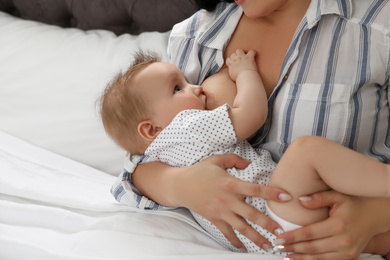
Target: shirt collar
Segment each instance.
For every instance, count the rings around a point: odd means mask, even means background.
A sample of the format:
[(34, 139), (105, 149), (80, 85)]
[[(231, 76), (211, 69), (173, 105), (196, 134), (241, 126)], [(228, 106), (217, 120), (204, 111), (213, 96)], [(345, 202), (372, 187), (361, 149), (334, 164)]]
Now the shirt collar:
[(308, 28), (312, 28), (318, 23), (322, 16), (330, 14), (334, 14), (347, 19), (351, 18), (352, 10), (352, 5), (351, 0), (312, 0), (310, 5), (307, 11), (306, 16), (308, 24)]
[[(199, 39), (200, 44), (214, 49), (223, 50), (233, 33), (240, 19), (243, 12), (242, 8), (234, 3), (229, 4), (225, 3), (220, 4), (216, 11), (215, 16), (212, 23), (208, 25), (206, 29)], [(217, 33), (215, 32), (220, 31)]]
[[(242, 8), (234, 3), (230, 4), (227, 4), (221, 8), (223, 10), (217, 14), (213, 23), (205, 30), (203, 35), (200, 39), (200, 44), (212, 48), (222, 50), (225, 46), (235, 29), (243, 12)], [(347, 19), (351, 18), (352, 10), (352, 0), (312, 0), (310, 5), (306, 13), (306, 17), (309, 29), (315, 26), (319, 21), (323, 15), (334, 14)], [(212, 37), (212, 32), (217, 29), (216, 24), (221, 19), (226, 19), (226, 23), (221, 31), (218, 35), (218, 37)], [(231, 18), (226, 18), (230, 12)], [(206, 37), (211, 37), (210, 40)]]

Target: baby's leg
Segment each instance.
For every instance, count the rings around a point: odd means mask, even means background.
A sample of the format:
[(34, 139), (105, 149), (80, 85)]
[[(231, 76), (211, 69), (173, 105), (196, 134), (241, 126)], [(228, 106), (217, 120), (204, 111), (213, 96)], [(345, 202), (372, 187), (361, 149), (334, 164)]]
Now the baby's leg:
[(283, 203), (279, 203), (272, 201), (267, 201), (269, 208), (278, 216), (298, 225), (305, 225), (325, 219), (328, 215), (327, 209), (312, 210), (308, 210), (302, 207), (299, 201), (299, 197), (330, 189), (351, 195), (366, 196), (388, 196), (390, 178), (387, 165), (383, 164), (326, 139), (312, 136), (314, 137), (303, 137), (298, 139), (292, 143), (278, 164), (268, 184), (270, 186), (276, 186), (284, 189), (292, 195), (293, 199), (291, 202)]
[(289, 148), (282, 157), (274, 171), (268, 183), (269, 186), (273, 186), (281, 188), (287, 191), (292, 197), (292, 201), (281, 203), (269, 200), (267, 202), (269, 208), (279, 217), (295, 224), (303, 226), (326, 219), (328, 216), (328, 210), (326, 209), (310, 210), (303, 207), (299, 200), (300, 197), (312, 194), (321, 191), (330, 190), (329, 186), (324, 183), (319, 177), (311, 163), (308, 163), (313, 155), (313, 151), (306, 151), (305, 146), (301, 146), (299, 141), (291, 144)]

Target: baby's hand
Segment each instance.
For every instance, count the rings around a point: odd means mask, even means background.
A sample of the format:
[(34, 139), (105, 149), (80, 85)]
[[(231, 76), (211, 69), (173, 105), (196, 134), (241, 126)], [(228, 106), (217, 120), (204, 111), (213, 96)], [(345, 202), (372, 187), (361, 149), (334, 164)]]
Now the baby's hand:
[(235, 53), (233, 53), (228, 59), (227, 57), (226, 63), (229, 68), (229, 74), (232, 80), (235, 81), (240, 73), (241, 72), (245, 70), (251, 70), (258, 71), (257, 66), (254, 59), (256, 54), (254, 50), (250, 50), (247, 54), (242, 50), (241, 49), (237, 49)]

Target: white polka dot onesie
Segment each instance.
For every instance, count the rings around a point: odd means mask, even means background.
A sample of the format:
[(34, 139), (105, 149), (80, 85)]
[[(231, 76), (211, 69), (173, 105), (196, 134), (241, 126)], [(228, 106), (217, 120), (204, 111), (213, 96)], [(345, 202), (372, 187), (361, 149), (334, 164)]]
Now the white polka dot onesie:
[[(229, 174), (244, 181), (266, 185), (272, 172), (276, 165), (273, 161), (269, 152), (261, 149), (256, 150), (245, 140), (237, 143), (236, 135), (228, 113), (229, 105), (224, 105), (212, 111), (202, 110), (189, 110), (183, 111), (176, 116), (169, 126), (166, 127), (145, 151), (145, 155), (148, 157), (147, 161), (160, 161), (175, 167), (186, 167), (201, 161), (212, 155), (217, 155), (234, 153), (251, 162), (249, 166), (241, 171), (234, 168), (227, 170)], [(196, 213), (191, 212), (198, 223), (218, 241), (227, 248), (233, 251), (240, 251), (234, 247), (230, 243), (216, 227), (210, 222)], [(249, 252), (264, 254), (265, 252), (244, 236), (235, 231), (239, 239), (242, 241)], [(264, 199), (252, 197), (247, 197), (245, 202), (266, 214), (265, 203)], [(262, 235), (270, 241), (274, 241), (275, 236), (261, 227), (248, 221), (248, 223)]]

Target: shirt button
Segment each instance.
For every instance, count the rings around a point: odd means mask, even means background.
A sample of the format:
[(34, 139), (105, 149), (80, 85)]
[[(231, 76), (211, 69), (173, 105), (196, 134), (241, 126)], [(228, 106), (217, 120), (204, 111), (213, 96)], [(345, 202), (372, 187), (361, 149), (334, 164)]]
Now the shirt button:
[(285, 74), (285, 77), (284, 75), (283, 79), (285, 82), (287, 80), (289, 75), (287, 74)]

